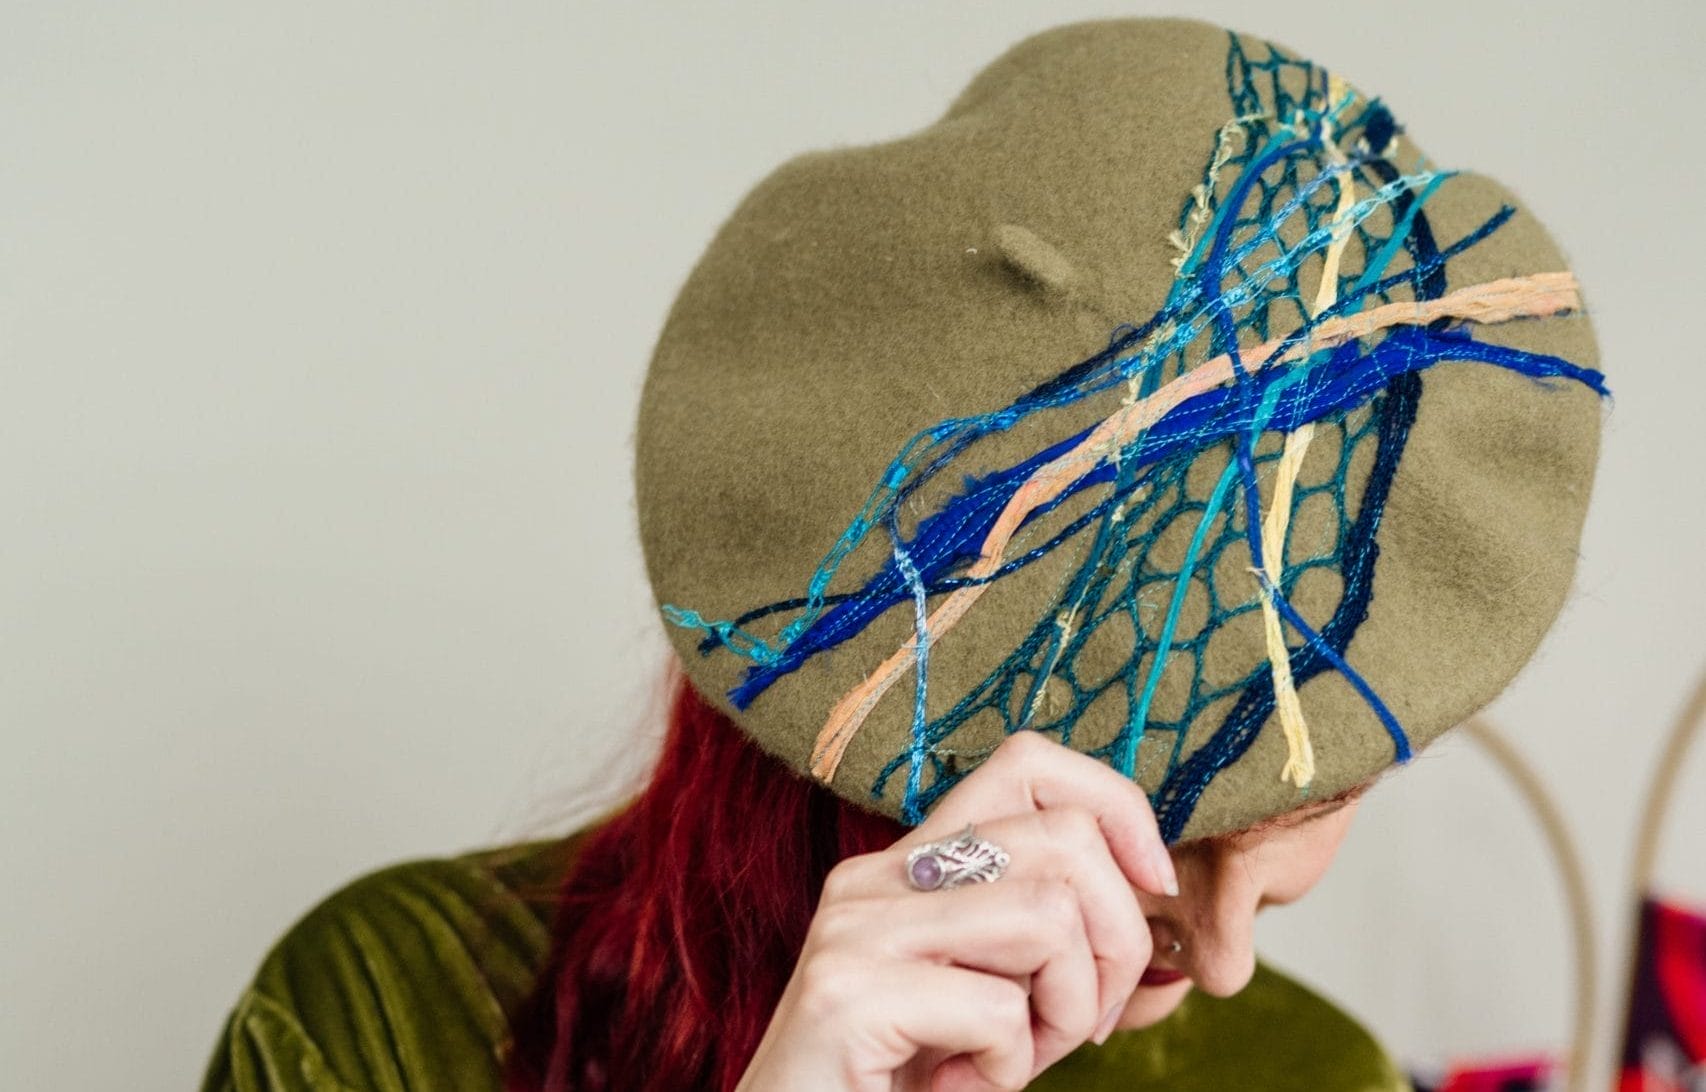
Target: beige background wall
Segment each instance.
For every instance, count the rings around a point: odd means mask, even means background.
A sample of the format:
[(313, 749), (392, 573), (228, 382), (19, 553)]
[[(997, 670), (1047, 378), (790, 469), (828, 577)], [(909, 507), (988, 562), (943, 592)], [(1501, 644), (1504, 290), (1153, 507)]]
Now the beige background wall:
[[(803, 148), (891, 137), (930, 122), (973, 71), (1026, 32), (1075, 17), (1166, 9), (1094, 3), (393, 4), (5, 3), (0, 4), (0, 537), (0, 1083), (17, 1088), (191, 1087), (227, 1008), (268, 944), (318, 897), (379, 864), (563, 829), (585, 789), (628, 764), (664, 644), (643, 584), (627, 479), (631, 415), (644, 362), (670, 297), (721, 217), (773, 165)], [(1442, 164), (1484, 169), (1512, 185), (1563, 240), (1587, 288), (1617, 396), (1574, 600), (1538, 659), (1494, 710), (1564, 800), (1590, 863), (1608, 975), (1603, 1046), (1615, 1021), (1635, 810), (1663, 729), (1705, 660), (1705, 373), (1699, 348), (1698, 104), (1706, 98), (1706, 9), (1693, 3), (1194, 4), (1196, 12), (1290, 44), (1384, 96)], [(1546, 1047), (1563, 1036), (1568, 978), (1563, 917), (1535, 827), (1483, 758), (1462, 742), (1434, 751), (1372, 798), (1340, 864), (1318, 893), (1265, 926), (1268, 952), (1348, 1003), (1405, 1057)], [(1706, 899), (1706, 761), (1696, 758), (1663, 868), (1682, 890)]]

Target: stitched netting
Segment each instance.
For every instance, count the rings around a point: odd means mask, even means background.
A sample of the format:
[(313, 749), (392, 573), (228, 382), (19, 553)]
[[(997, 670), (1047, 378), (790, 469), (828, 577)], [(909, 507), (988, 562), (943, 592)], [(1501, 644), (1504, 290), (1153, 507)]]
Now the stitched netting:
[[(1193, 466), (1228, 466), (1235, 442), (1229, 438), (1111, 482), (1096, 519), (1080, 533), (1093, 540), (1051, 612), (984, 682), (926, 725), (920, 772), (908, 793), (907, 810), (926, 811), (992, 748), (959, 751), (952, 745), (957, 731), (977, 717), (997, 717), (1005, 733), (1031, 728), (1074, 746), (1074, 728), (1092, 703), (1123, 692), (1127, 723), (1111, 740), (1079, 749), (1142, 776), (1131, 755), (1164, 761), (1165, 771), (1152, 801), (1165, 826), (1181, 827), (1188, 813), (1168, 824), (1169, 815), (1201, 792), (1182, 780), (1186, 738), (1200, 715), (1227, 697), (1269, 684), (1265, 657), (1232, 679), (1212, 680), (1202, 668), (1209, 643), (1241, 615), (1260, 611), (1259, 587), (1251, 572), (1244, 508), (1230, 503), (1211, 511), (1213, 475), (1191, 474)], [(1225, 287), (1258, 285), (1259, 292), (1238, 318), (1239, 341), (1258, 344), (1309, 321), (1299, 252), (1280, 258), (1334, 213), (1338, 188), (1324, 184), (1298, 198), (1299, 185), (1319, 175), (1316, 155), (1285, 157), (1256, 178), (1229, 231), (1233, 245), (1246, 244), (1226, 272)], [(1278, 127), (1275, 119), (1317, 118), (1329, 107), (1325, 70), (1272, 49), (1256, 59), (1232, 36), (1227, 57), (1228, 89), (1234, 117), (1246, 119), (1208, 152), (1203, 185), (1211, 218)], [(1318, 420), (1315, 443), (1337, 448), (1337, 466), (1326, 480), (1294, 490), (1293, 512), (1327, 503), (1336, 525), (1327, 542), (1286, 556), (1279, 588), (1288, 598), (1312, 568), (1340, 572), (1353, 530), (1353, 498), (1347, 495), (1354, 454), (1366, 444), (1377, 444), (1390, 399), (1380, 394), (1369, 405)], [(1111, 624), (1129, 624), (1133, 651), (1122, 668), (1099, 680), (1079, 677), (1076, 657)], [(1201, 338), (1146, 364), (1138, 381), (1141, 396), (1228, 347), (1213, 331), (1205, 354)], [(1375, 102), (1340, 130), (1341, 146), (1383, 149), (1394, 133), (1390, 115)], [(1207, 539), (1194, 565), (1169, 564), (1155, 557), (1158, 540), (1180, 524), (1196, 527), (1206, 520)], [(1143, 696), (1159, 659), (1162, 673), (1184, 664), (1190, 679), (1186, 700), (1163, 712)], [(1184, 597), (1206, 603), (1207, 617), (1191, 633), (1167, 632), (1166, 620), (1181, 579), (1199, 586)], [(1217, 773), (1248, 746), (1247, 734), (1221, 732), (1193, 754)], [(1354, 225), (1353, 253), (1377, 254), (1390, 237), (1393, 216), (1379, 212)], [(895, 773), (906, 771), (916, 752), (896, 754), (872, 786), (879, 797)], [(1351, 292), (1365, 270), (1347, 260), (1339, 276), (1339, 295)], [(1267, 443), (1253, 455), (1259, 475), (1280, 459), (1280, 445)], [(1184, 201), (1176, 227), (1187, 240), (1199, 199)], [(1406, 282), (1365, 294), (1379, 303), (1413, 290)], [(1385, 183), (1358, 167), (1364, 194)], [(1282, 216), (1282, 207), (1296, 199), (1299, 206)]]

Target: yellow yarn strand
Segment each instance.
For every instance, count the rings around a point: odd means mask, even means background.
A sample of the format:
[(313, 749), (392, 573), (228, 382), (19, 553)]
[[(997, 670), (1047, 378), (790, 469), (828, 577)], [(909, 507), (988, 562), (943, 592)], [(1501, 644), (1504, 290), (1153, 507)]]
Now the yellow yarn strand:
[[(1316, 428), (1312, 421), (1287, 434), (1283, 453), (1277, 468), (1272, 502), (1262, 527), (1264, 566), (1268, 578), (1261, 601), (1266, 641), (1278, 715), (1288, 748), (1288, 757), (1279, 777), (1307, 790), (1316, 770), (1312, 743), (1297, 691), (1277, 607), (1274, 600), (1284, 567), (1284, 553), (1296, 479)], [(1354, 203), (1355, 182), (1350, 172), (1342, 172), (1334, 178), (1339, 198), (1333, 222), (1334, 237), (1325, 252), (1323, 270), (1311, 314), (1318, 314), (1335, 302), (1339, 266), (1349, 235), (1349, 215)], [(1329, 75), (1329, 101), (1338, 102), (1347, 89), (1341, 77)], [(1342, 165), (1346, 159), (1329, 134), (1323, 145), (1334, 166)]]
[[(1399, 325), (1421, 326), (1445, 317), (1486, 324), (1579, 310), (1582, 306), (1577, 281), (1570, 271), (1562, 270), (1499, 279), (1461, 288), (1437, 299), (1398, 301), (1320, 323), (1309, 343), (1285, 347), (1285, 337), (1276, 337), (1249, 351), (1246, 368), (1280, 367), (1315, 351)], [(1180, 375), (1138, 403), (1124, 404), (1072, 449), (1037, 468), (1011, 497), (985, 537), (978, 560), (964, 574), (972, 579), (988, 576), (1002, 564), (1006, 547), (1028, 514), (1064, 492), (1070, 484), (1102, 462), (1111, 440), (1124, 445), (1189, 398), (1234, 380), (1231, 354), (1222, 354)], [(820, 730), (812, 752), (811, 773), (823, 782), (831, 782), (848, 745), (874, 707), (914, 661), (916, 633), (865, 679), (843, 695)], [(957, 587), (929, 614), (927, 630), (932, 642), (958, 623), (990, 585), (986, 582)]]
[(1170, 263), (1177, 271), (1194, 249), (1202, 229), (1210, 218), (1209, 198), (1215, 193), (1220, 173), (1232, 156), (1231, 139), (1235, 135), (1248, 139), (1244, 126), (1251, 122), (1272, 117), (1268, 112), (1255, 112), (1233, 118), (1224, 123), (1217, 134), (1216, 149), (1205, 179), (1192, 188), (1193, 207), (1187, 218), (1187, 227), (1183, 230), (1176, 229), (1168, 235), (1168, 241), (1180, 252), (1170, 259)]

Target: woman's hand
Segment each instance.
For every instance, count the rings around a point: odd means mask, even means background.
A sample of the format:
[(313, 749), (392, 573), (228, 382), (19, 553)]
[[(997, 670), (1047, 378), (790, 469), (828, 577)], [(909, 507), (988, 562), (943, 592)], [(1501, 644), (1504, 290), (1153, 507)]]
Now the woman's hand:
[[(796, 968), (738, 1092), (814, 1089), (879, 1092), (901, 1089), (1017, 1089), (1083, 1042), (1107, 1038), (1151, 956), (1151, 938), (1133, 886), (1160, 896), (1178, 893), (1173, 868), (1146, 798), (1137, 784), (1092, 759), (1027, 730), (1013, 735), (939, 802), (927, 821), (885, 851), (847, 859), (830, 872)], [(1010, 854), (1010, 865), (998, 880), (925, 893), (905, 881), (905, 858), (912, 846), (953, 837), (968, 825)]]

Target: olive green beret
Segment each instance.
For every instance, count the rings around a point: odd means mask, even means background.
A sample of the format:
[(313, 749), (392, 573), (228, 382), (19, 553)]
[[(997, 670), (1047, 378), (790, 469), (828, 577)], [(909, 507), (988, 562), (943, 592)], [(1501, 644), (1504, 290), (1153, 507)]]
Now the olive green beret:
[(1287, 47), (1191, 18), (1121, 18), (1064, 25), (1023, 39), (976, 74), (937, 122), (895, 140), (798, 154), (761, 180), (720, 227), (666, 317), (644, 385), (636, 442), (637, 513), (653, 593), (691, 682), (766, 750), (851, 801), (913, 822), (1012, 731), (1040, 730), (1133, 776), (1150, 796), (1169, 842), (1221, 833), (1355, 786), (1410, 756), (1497, 695), (1532, 655), (1566, 598), (1595, 467), (1605, 385), (1579, 287), (1549, 233), (1493, 178), (1432, 165), (1385, 103)]

